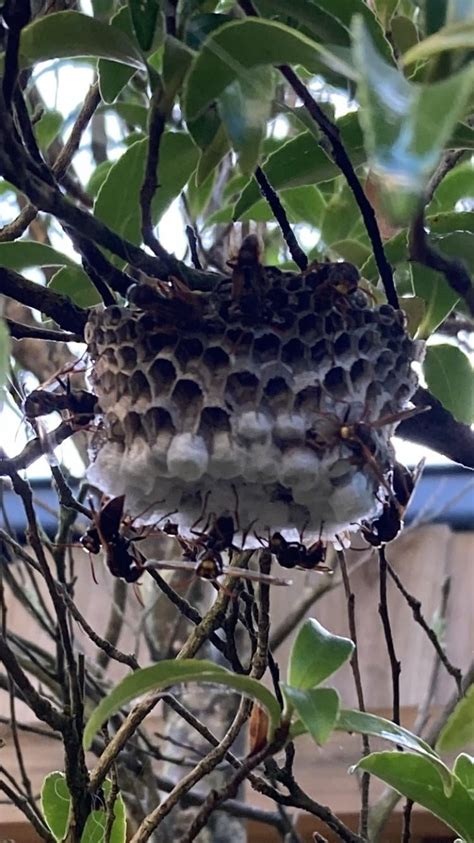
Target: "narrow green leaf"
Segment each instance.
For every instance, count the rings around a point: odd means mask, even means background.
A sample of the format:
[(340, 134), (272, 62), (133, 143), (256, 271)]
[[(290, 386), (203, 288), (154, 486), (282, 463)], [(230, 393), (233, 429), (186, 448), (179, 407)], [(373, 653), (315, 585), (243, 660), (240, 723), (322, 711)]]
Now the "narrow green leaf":
[(66, 837), (69, 822), (71, 799), (64, 773), (58, 771), (48, 774), (44, 779), (41, 790), (41, 806), (42, 812), (48, 826), (56, 840), (61, 841)]
[(467, 790), (472, 799), (474, 799), (474, 758), (462, 752), (456, 759), (454, 764), (453, 771), (454, 775), (458, 778)]
[(403, 57), (403, 61), (404, 65), (409, 65), (416, 61), (430, 57), (446, 51), (460, 49), (474, 49), (474, 14), (470, 20), (463, 20), (449, 24), (411, 48)]
[(474, 80), (474, 66), (467, 66), (460, 72), (432, 85), (421, 85), (408, 82), (401, 72), (388, 65), (375, 50), (361, 20), (354, 19), (354, 61), (359, 73), (358, 93), (360, 104), (359, 117), (364, 132), (366, 148), (371, 168), (380, 185), (382, 198), (386, 211), (397, 224), (407, 221), (415, 211), (430, 176), (437, 164), (444, 147), (463, 112), (471, 93)]
[(128, 0), (128, 4), (135, 34), (140, 47), (146, 52), (151, 48), (158, 16), (159, 8), (158, 0)]
[(356, 710), (340, 710), (338, 720), (336, 724), (336, 730), (352, 733), (366, 734), (384, 739), (404, 748), (418, 753), (428, 759), (431, 764), (437, 772), (437, 776), (441, 778), (445, 788), (449, 789), (452, 785), (452, 776), (451, 772), (434, 751), (426, 742), (408, 730), (384, 718)]
[[(278, 191), (288, 187), (316, 184), (334, 179), (341, 173), (334, 163), (322, 149), (314, 135), (309, 132), (303, 132), (281, 146), (276, 152), (272, 153), (262, 167), (274, 189)], [(359, 126), (356, 113), (351, 113), (337, 121), (342, 140), (351, 157), (352, 163), (356, 166), (365, 160), (362, 133)], [(235, 206), (234, 218), (238, 219), (261, 198), (257, 182), (253, 178), (244, 189)]]
[(317, 744), (321, 746), (329, 739), (335, 726), (339, 709), (339, 695), (333, 688), (312, 688), (301, 690), (282, 684), (282, 691), (288, 703), (293, 706), (307, 730)]
[(425, 301), (425, 311), (422, 319), (418, 327), (417, 337), (421, 339), (428, 339), (454, 308), (459, 300), (458, 296), (448, 284), (443, 275), (420, 264), (412, 263), (411, 269), (413, 288), (414, 292)]
[(101, 302), (102, 300), (96, 289), (83, 269), (78, 266), (68, 266), (60, 269), (53, 275), (47, 285), (49, 289), (67, 296), (77, 305), (81, 307), (91, 307)]
[(144, 61), (140, 52), (130, 39), (121, 32), (96, 19), (75, 11), (64, 11), (37, 18), (21, 31), (19, 65), (27, 67), (42, 61), (59, 58), (92, 57), (107, 58), (140, 69), (144, 68)]
[(0, 318), (0, 389), (2, 389), (6, 382), (9, 373), (10, 363), (10, 352), (11, 344), (9, 332), (6, 324), (4, 320)]
[[(104, 801), (104, 808), (92, 811), (87, 818), (85, 826), (81, 836), (81, 843), (104, 843), (107, 824), (107, 814), (106, 805)], [(115, 800), (113, 809), (114, 819), (108, 840), (108, 843), (125, 843), (126, 837), (126, 814), (124, 802), (121, 794), (119, 793)], [(105, 800), (109, 797), (111, 789), (111, 782), (108, 780), (104, 782), (103, 788)]]
[(354, 644), (350, 639), (332, 634), (313, 618), (309, 618), (301, 626), (292, 647), (288, 667), (287, 684), (298, 689), (305, 689), (312, 688), (320, 684), (340, 668), (351, 656), (354, 649)]
[(423, 370), (428, 387), (441, 402), (445, 408), (451, 412), (457, 420), (470, 425), (474, 420), (474, 370), (468, 357), (458, 348), (452, 345), (442, 344), (427, 347)]
[(218, 110), (227, 134), (238, 157), (239, 167), (242, 173), (249, 174), (253, 172), (259, 162), (262, 144), (267, 130), (267, 122), (270, 117), (274, 90), (274, 75), (272, 69), (268, 67), (256, 67), (250, 72), (240, 74), (221, 94), (218, 100)]
[(20, 240), (13, 242), (4, 242), (0, 243), (0, 266), (15, 270), (20, 272), (28, 268), (34, 268), (40, 266), (50, 266), (63, 265), (76, 266), (70, 258), (47, 245), (25, 240)]
[[(130, 80), (136, 71), (136, 68), (130, 66), (122, 63), (105, 59), (99, 59), (97, 66), (98, 74), (99, 87), (102, 99), (107, 103), (113, 103), (119, 94)], [(133, 42), (133, 29), (129, 6), (122, 6), (111, 19), (109, 26), (122, 33)]]
[[(148, 141), (144, 139), (133, 143), (111, 168), (98, 193), (94, 208), (95, 215), (122, 236), (137, 244), (141, 241), (140, 228), (140, 191), (144, 176)], [(196, 166), (198, 152), (189, 135), (181, 132), (166, 132), (162, 138), (160, 148), (160, 158), (158, 170), (159, 186), (152, 204), (153, 218), (155, 225), (169, 205), (182, 189)], [(123, 190), (126, 183), (127, 189)]]
[(421, 296), (402, 296), (400, 302), (400, 306), (407, 318), (407, 330), (410, 336), (419, 338), (424, 336), (422, 326), (425, 320), (427, 308), (426, 302)]
[(428, 758), (406, 752), (381, 752), (372, 754), (364, 758), (358, 763), (357, 768), (365, 770), (375, 775), (395, 790), (428, 810), (448, 825), (468, 843), (474, 843), (473, 825), (473, 802), (467, 790), (457, 778), (453, 778), (452, 792), (447, 796), (437, 771)]
[(35, 135), (39, 146), (42, 150), (46, 150), (55, 139), (59, 133), (63, 124), (64, 117), (60, 112), (53, 110), (44, 113), (34, 127)]
[(301, 64), (311, 72), (318, 73), (325, 66), (354, 80), (354, 72), (348, 61), (339, 57), (340, 53), (323, 46), (293, 29), (277, 22), (253, 18), (248, 18), (223, 25), (211, 34), (204, 43), (195, 60), (188, 76), (185, 97), (185, 111), (187, 119), (193, 119), (205, 110), (239, 74), (256, 66), (278, 64), (285, 62)]
[(84, 749), (89, 748), (95, 735), (105, 721), (123, 706), (136, 697), (154, 690), (164, 689), (179, 683), (193, 681), (227, 686), (240, 693), (255, 699), (268, 711), (270, 718), (270, 725), (272, 732), (280, 721), (280, 710), (277, 700), (269, 690), (258, 681), (249, 677), (235, 674), (207, 660), (164, 660), (149, 667), (138, 670), (128, 675), (104, 698), (93, 712), (85, 728), (83, 740)]
[(444, 752), (450, 752), (465, 748), (474, 743), (474, 686), (471, 686), (464, 697), (459, 701), (440, 733), (436, 746), (437, 751)]

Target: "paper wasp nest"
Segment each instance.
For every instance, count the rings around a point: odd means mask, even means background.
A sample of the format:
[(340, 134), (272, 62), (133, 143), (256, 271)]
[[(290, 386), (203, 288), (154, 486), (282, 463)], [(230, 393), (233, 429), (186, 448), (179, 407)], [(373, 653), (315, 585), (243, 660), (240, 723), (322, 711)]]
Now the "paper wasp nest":
[[(241, 531), (249, 530), (249, 543), (278, 529), (290, 540), (302, 529), (308, 539), (322, 531), (326, 538), (380, 512), (384, 481), (394, 461), (390, 439), (396, 425), (382, 420), (404, 409), (417, 385), (411, 362), (420, 358), (421, 346), (407, 335), (403, 314), (386, 304), (376, 306), (357, 285), (357, 271), (348, 264), (323, 264), (301, 276), (255, 265), (251, 274), (242, 262), (229, 282), (220, 283), (212, 293), (193, 293), (181, 283), (136, 286), (128, 307), (113, 306), (92, 312), (85, 333), (94, 365), (93, 384), (105, 420), (88, 478), (109, 496), (126, 495), (126, 509), (134, 516), (146, 510), (142, 522), (151, 523), (168, 515), (185, 536), (201, 514), (205, 515), (195, 529), (204, 529), (207, 517), (237, 510)], [(357, 439), (344, 439), (344, 426), (364, 421), (364, 448)]]

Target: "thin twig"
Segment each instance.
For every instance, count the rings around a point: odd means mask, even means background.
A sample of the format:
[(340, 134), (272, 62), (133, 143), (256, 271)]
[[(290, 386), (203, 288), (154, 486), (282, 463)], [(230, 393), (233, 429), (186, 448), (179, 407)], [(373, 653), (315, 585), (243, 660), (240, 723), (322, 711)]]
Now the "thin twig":
[(158, 175), (160, 144), (166, 125), (166, 111), (162, 108), (163, 94), (161, 87), (157, 86), (151, 98), (149, 117), (149, 135), (144, 179), (140, 191), (141, 223), (142, 236), (144, 241), (164, 264), (169, 272), (174, 271), (176, 267), (176, 261), (162, 246), (154, 233), (152, 214), (152, 202), (158, 186)]
[[(355, 684), (359, 710), (365, 713), (366, 709), (358, 656), (358, 645), (355, 612), (355, 596), (351, 588), (344, 550), (338, 550), (337, 554), (341, 570), (347, 604), (349, 634), (355, 646), (350, 662)], [(359, 829), (361, 836), (367, 837), (368, 825), (369, 799), (370, 776), (367, 772), (362, 774), (361, 781), (361, 807)], [(363, 756), (370, 755), (370, 743), (367, 735), (362, 735)]]
[(400, 681), (401, 664), (396, 656), (388, 609), (387, 596), (387, 562), (385, 554), (385, 547), (380, 547), (379, 552), (380, 601), (379, 604), (379, 613), (382, 623), (389, 656), (392, 676), (393, 704), (393, 722), (400, 725)]
[(69, 610), (71, 614), (93, 643), (102, 651), (106, 654), (107, 660), (111, 659), (127, 665), (133, 670), (139, 669), (139, 664), (136, 658), (133, 654), (127, 654), (120, 651), (111, 643), (97, 634), (87, 622), (68, 593), (67, 588), (58, 583), (57, 588)]
[(412, 810), (414, 803), (411, 799), (407, 799), (404, 806), (403, 813), (403, 828), (402, 832), (401, 843), (410, 843), (411, 837), (411, 818)]
[[(117, 653), (120, 652), (116, 648), (122, 630), (126, 605), (129, 589), (127, 583), (121, 579), (117, 578), (114, 583), (112, 602), (109, 618), (105, 633), (105, 639), (110, 646), (109, 652), (102, 646), (96, 662), (100, 668), (105, 671), (113, 652)], [(138, 669), (138, 664), (134, 656), (128, 656), (128, 664), (134, 669)], [(133, 660), (137, 666), (132, 666)]]
[(187, 237), (188, 243), (190, 249), (191, 259), (194, 267), (199, 270), (202, 270), (202, 265), (200, 259), (199, 260), (198, 247), (196, 233), (192, 225), (188, 224), (185, 228), (185, 232)]
[(451, 663), (446, 654), (435, 632), (426, 621), (421, 611), (421, 602), (406, 590), (398, 575), (387, 560), (387, 570), (397, 587), (404, 597), (412, 611), (414, 619), (421, 627), (434, 647), (441, 661), (449, 675), (454, 678), (459, 693), (461, 693), (462, 681), (462, 671)]
[(9, 647), (6, 640), (3, 635), (0, 635), (0, 659), (21, 693), (26, 703), (40, 721), (47, 723), (54, 731), (64, 732), (66, 724), (66, 720), (42, 695), (37, 692), (26, 675), (12, 651)]
[[(240, 732), (249, 715), (251, 704), (246, 700), (242, 700), (232, 723), (218, 746), (213, 749), (185, 776), (180, 780), (166, 798), (152, 811), (146, 816), (131, 839), (131, 843), (145, 843), (158, 826), (187, 792), (199, 781), (209, 774), (224, 757), (227, 751)], [(200, 814), (207, 802), (206, 800), (198, 815)], [(241, 781), (245, 778), (246, 770), (242, 776)], [(235, 776), (242, 775), (242, 769)], [(228, 794), (234, 796), (236, 791)]]
[(298, 267), (302, 272), (308, 267), (308, 261), (307, 257), (301, 248), (290, 225), (284, 208), (278, 196), (261, 167), (257, 166), (254, 175), (263, 196), (268, 203), (273, 214), (279, 226), (292, 258)]
[[(100, 96), (96, 82), (90, 88), (80, 112), (74, 124), (69, 137), (52, 167), (52, 171), (59, 182), (62, 182), (74, 155), (78, 148), (84, 132), (92, 115), (100, 102)], [(38, 210), (33, 204), (28, 203), (23, 208), (17, 218), (11, 223), (0, 230), (0, 241), (6, 241), (15, 240), (23, 234), (36, 217)]]

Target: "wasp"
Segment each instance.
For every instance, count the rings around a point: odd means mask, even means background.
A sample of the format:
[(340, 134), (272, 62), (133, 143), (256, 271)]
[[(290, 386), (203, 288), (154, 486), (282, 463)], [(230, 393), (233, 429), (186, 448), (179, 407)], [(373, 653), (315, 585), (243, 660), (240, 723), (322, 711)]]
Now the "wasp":
[(287, 541), (280, 532), (275, 532), (270, 538), (268, 544), (268, 549), (276, 558), (278, 562), (282, 567), (289, 568), (299, 567), (305, 570), (318, 570), (319, 573), (331, 572), (330, 568), (323, 564), (325, 561), (327, 548), (321, 537), (322, 533), (323, 525), (321, 525), (319, 539), (308, 547), (301, 541)]
[(183, 281), (171, 275), (168, 282), (157, 280), (153, 283), (149, 281), (131, 285), (127, 292), (127, 297), (130, 304), (137, 309), (147, 311), (155, 311), (169, 323), (176, 326), (182, 325), (200, 318), (203, 312), (205, 296), (202, 292), (194, 291)]
[(398, 462), (394, 466), (392, 476), (392, 496), (385, 499), (381, 515), (371, 522), (363, 521), (361, 527), (361, 532), (368, 543), (374, 547), (379, 547), (394, 540), (403, 527), (403, 521), (405, 513), (423, 469), (425, 460), (422, 460), (413, 472)]
[(28, 422), (56, 411), (60, 412), (67, 411), (70, 415), (73, 422), (81, 427), (90, 423), (94, 418), (97, 398), (94, 394), (86, 390), (72, 390), (69, 376), (65, 384), (58, 376), (57, 379), (64, 392), (52, 391), (40, 388), (34, 390), (23, 400), (23, 410)]
[(87, 529), (84, 534), (79, 540), (84, 549), (93, 554), (98, 554), (102, 548), (104, 552), (106, 565), (112, 575), (123, 579), (129, 583), (135, 583), (140, 577), (145, 567), (145, 558), (133, 545), (134, 541), (138, 540), (139, 536), (125, 537), (122, 532), (122, 527), (125, 495), (110, 499), (97, 513), (91, 500), (90, 503), (94, 525)]

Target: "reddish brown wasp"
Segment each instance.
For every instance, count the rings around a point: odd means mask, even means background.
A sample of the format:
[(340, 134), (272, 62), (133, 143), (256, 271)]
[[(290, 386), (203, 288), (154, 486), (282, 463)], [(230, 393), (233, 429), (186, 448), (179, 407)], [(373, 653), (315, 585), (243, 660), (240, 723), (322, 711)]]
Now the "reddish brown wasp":
[(306, 570), (315, 570), (320, 573), (332, 573), (332, 571), (328, 566), (324, 565), (327, 550), (326, 545), (322, 540), (322, 536), (323, 524), (321, 524), (319, 539), (308, 547), (301, 541), (287, 541), (280, 532), (275, 532), (270, 538), (268, 544), (268, 548), (275, 557), (281, 566), (287, 568), (293, 568), (297, 567)]
[(392, 486), (393, 494), (384, 501), (382, 513), (371, 522), (363, 521), (361, 527), (361, 532), (368, 543), (374, 547), (380, 547), (396, 538), (403, 526), (403, 519), (409, 503), (424, 466), (424, 460), (422, 460), (413, 472), (399, 463), (395, 463), (392, 476)]
[(125, 537), (121, 531), (122, 527), (125, 496), (120, 496), (110, 500), (97, 513), (91, 500), (90, 503), (93, 515), (94, 525), (86, 530), (80, 541), (85, 550), (93, 554), (98, 554), (101, 548), (104, 552), (106, 564), (110, 572), (113, 576), (121, 578), (130, 583), (134, 583), (141, 577), (145, 564), (145, 558), (133, 545), (134, 541), (138, 540), (139, 536)]
[(23, 400), (23, 410), (26, 417), (29, 421), (56, 411), (60, 412), (67, 411), (72, 422), (79, 426), (88, 425), (94, 418), (94, 412), (97, 399), (94, 394), (85, 390), (72, 390), (69, 377), (68, 377), (65, 384), (58, 376), (57, 380), (63, 389), (63, 393), (40, 388), (34, 390)]

